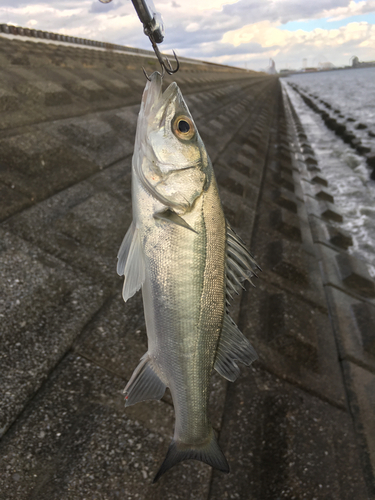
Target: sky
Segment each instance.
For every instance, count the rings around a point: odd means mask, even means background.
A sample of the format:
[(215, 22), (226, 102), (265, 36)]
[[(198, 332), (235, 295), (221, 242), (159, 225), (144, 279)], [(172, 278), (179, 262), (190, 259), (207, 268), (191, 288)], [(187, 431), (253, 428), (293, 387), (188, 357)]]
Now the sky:
[[(165, 30), (165, 40), (159, 47), (162, 51), (169, 52), (174, 49), (178, 55), (257, 70), (268, 68), (270, 57), (275, 61), (277, 69), (297, 69), (305, 66), (315, 66), (329, 62), (337, 66), (349, 65), (351, 56), (357, 56), (360, 61), (375, 60), (375, 0), (154, 0), (156, 10), (162, 14)], [(150, 49), (150, 42), (143, 33), (143, 29), (130, 0), (113, 0), (105, 5), (95, 0), (0, 0), (0, 22), (101, 41), (141, 48)]]

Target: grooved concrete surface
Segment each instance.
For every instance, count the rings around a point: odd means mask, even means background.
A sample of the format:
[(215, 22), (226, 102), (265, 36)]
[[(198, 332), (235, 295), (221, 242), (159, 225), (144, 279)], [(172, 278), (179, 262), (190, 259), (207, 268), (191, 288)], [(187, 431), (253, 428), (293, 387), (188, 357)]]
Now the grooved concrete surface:
[[(130, 169), (137, 114), (145, 79), (140, 68), (157, 69), (154, 59), (96, 50), (14, 40), (0, 36), (0, 197), (1, 326), (0, 345), (0, 492), (5, 500), (210, 499), (374, 499), (373, 397), (374, 383), (373, 332), (367, 318), (373, 318), (372, 284), (358, 266), (344, 260), (330, 278), (325, 272), (316, 234), (334, 234), (321, 228), (329, 201), (320, 192), (326, 181), (312, 161), (305, 163), (290, 107), (276, 78), (208, 64), (184, 63), (176, 76), (213, 162), (227, 219), (252, 249), (263, 271), (255, 289), (247, 290), (236, 303), (232, 314), (259, 354), (260, 360), (242, 371), (236, 383), (230, 385), (214, 373), (210, 397), (210, 417), (232, 469), (226, 476), (195, 460), (174, 467), (155, 485), (150, 484), (172, 437), (174, 414), (168, 392), (162, 401), (142, 403), (125, 410), (122, 390), (148, 346), (140, 293), (125, 304), (121, 297), (122, 280), (116, 275), (116, 253), (131, 219)], [(347, 310), (345, 300), (350, 302), (365, 337), (359, 342), (346, 332), (340, 309), (334, 316), (333, 303)], [(339, 237), (324, 247), (335, 255)], [(354, 284), (354, 296), (345, 293)]]

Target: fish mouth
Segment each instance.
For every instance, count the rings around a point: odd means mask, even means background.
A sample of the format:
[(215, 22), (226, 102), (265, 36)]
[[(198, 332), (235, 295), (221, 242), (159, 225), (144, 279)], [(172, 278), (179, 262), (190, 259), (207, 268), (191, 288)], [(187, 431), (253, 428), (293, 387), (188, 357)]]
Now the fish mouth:
[(161, 108), (165, 106), (167, 108), (169, 103), (174, 100), (179, 91), (179, 88), (176, 82), (172, 82), (162, 93), (162, 77), (159, 72), (155, 71), (150, 76), (145, 89), (144, 96), (146, 98), (144, 102), (145, 109), (148, 109), (152, 114), (156, 115)]

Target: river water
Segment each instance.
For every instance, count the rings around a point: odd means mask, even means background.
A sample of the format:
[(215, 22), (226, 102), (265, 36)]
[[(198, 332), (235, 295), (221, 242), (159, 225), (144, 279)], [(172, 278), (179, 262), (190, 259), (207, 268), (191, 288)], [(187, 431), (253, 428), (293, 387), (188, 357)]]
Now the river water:
[(298, 85), (298, 90), (306, 95), (316, 104), (342, 123), (360, 139), (363, 145), (372, 149), (372, 155), (375, 151), (375, 67), (366, 69), (346, 70), (295, 75), (282, 79), (282, 84), (286, 89), (300, 119), (310, 143), (314, 150), (323, 175), (329, 183), (327, 190), (334, 196), (335, 204), (344, 217), (344, 222), (338, 225), (350, 233), (353, 239), (353, 245), (348, 251), (367, 262), (370, 274), (375, 278), (375, 181), (370, 179), (370, 170), (366, 163), (366, 158), (360, 155), (332, 131), (327, 128), (321, 116), (308, 107), (297, 92), (288, 83)]

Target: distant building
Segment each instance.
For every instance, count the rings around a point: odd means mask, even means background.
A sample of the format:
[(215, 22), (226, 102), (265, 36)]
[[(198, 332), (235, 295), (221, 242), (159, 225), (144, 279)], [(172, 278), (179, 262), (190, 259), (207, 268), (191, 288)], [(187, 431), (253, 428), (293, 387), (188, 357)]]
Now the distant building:
[(318, 64), (318, 68), (321, 70), (330, 70), (335, 68), (335, 65), (333, 63), (329, 62), (319, 62)]
[(352, 56), (351, 61), (352, 59), (352, 67), (355, 68), (359, 68), (374, 67), (375, 65), (375, 61), (360, 62), (358, 57), (356, 56)]
[(269, 74), (277, 74), (275, 63), (275, 62), (271, 57), (269, 61), (269, 66), (266, 71)]
[(279, 72), (280, 77), (281, 76), (285, 76), (296, 73), (297, 72), (298, 72), (297, 70), (293, 69), (283, 69), (279, 70)]
[(357, 56), (353, 56), (352, 59), (352, 67), (358, 67), (360, 65), (359, 58)]

